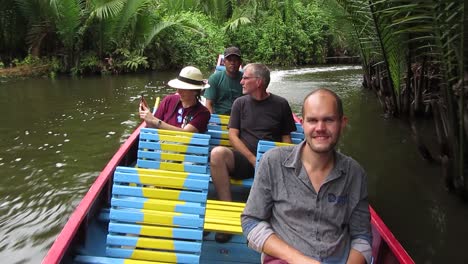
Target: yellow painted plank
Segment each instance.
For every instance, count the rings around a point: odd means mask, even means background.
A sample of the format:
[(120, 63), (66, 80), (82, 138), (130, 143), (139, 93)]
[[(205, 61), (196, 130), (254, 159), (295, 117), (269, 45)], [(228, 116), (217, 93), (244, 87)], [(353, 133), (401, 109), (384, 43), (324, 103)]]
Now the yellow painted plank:
[(143, 208), (148, 210), (167, 211), (174, 212), (176, 206), (186, 204), (186, 202), (182, 201), (175, 201), (160, 199), (149, 199), (144, 202)]
[(182, 152), (187, 152), (188, 146), (188, 145), (173, 144), (161, 143), (161, 150), (165, 151)]
[(292, 146), (295, 144), (290, 143), (280, 142), (274, 142), (275, 144), (275, 146)]
[(184, 161), (186, 156), (186, 154), (172, 153), (160, 153), (160, 159), (163, 160), (169, 160), (180, 161)]
[(216, 232), (220, 232), (236, 234), (242, 234), (242, 228), (239, 226), (232, 226), (222, 225), (211, 223), (206, 223), (205, 221), (204, 227), (204, 231)]
[(157, 129), (157, 133), (160, 135), (167, 135), (180, 136), (184, 136), (192, 138), (194, 135), (194, 133), (190, 132), (179, 131), (169, 130), (161, 129)]
[(219, 200), (215, 200), (209, 199), (208, 201), (207, 199), (207, 204), (212, 205), (222, 205), (234, 207), (240, 207), (244, 208), (246, 204), (247, 203), (241, 202), (223, 201)]
[(129, 259), (125, 259), (123, 263), (126, 264), (166, 264), (171, 262), (164, 262), (154, 261), (138, 260)]
[(143, 248), (157, 249), (175, 251), (174, 240), (163, 239), (151, 238), (139, 237), (137, 241), (136, 247)]
[(184, 172), (177, 172), (165, 170), (151, 169), (147, 169), (137, 168), (138, 173), (141, 177), (141, 175), (156, 176), (175, 177), (186, 178), (189, 174), (190, 173)]
[(168, 227), (153, 226), (147, 225), (141, 225), (140, 234), (143, 235), (148, 236), (167, 237), (173, 237), (173, 229)]
[(168, 177), (160, 176), (149, 176), (141, 175), (140, 177), (139, 175), (140, 183), (145, 184), (164, 187), (178, 188), (181, 189), (183, 188), (185, 183), (185, 179), (181, 178)]
[(179, 200), (180, 192), (181, 191), (175, 190), (161, 189), (157, 188), (153, 188), (143, 187), (142, 189), (143, 195), (144, 197), (151, 198), (159, 199), (172, 200)]
[(143, 222), (146, 223), (157, 223), (162, 225), (173, 226), (174, 221), (174, 216), (181, 215), (180, 213), (155, 211), (149, 210), (143, 210), (145, 209), (141, 210), (144, 211), (144, 215)]
[(143, 250), (137, 250), (139, 249), (133, 251), (132, 257), (133, 259), (152, 260), (156, 260), (156, 259), (160, 261), (174, 263), (177, 261), (176, 253), (172, 252), (157, 251)]
[(220, 205), (207, 205), (206, 208), (207, 210), (212, 211), (217, 211), (229, 213), (233, 213), (239, 215), (242, 213), (243, 209), (244, 208), (238, 207), (227, 207)]
[(211, 223), (223, 225), (234, 226), (240, 226), (241, 224), (240, 218), (234, 219), (235, 218), (226, 219), (214, 217), (209, 217), (207, 214), (205, 217), (205, 223)]
[(165, 162), (161, 162), (160, 165), (160, 169), (165, 170), (182, 171), (184, 171), (184, 164), (175, 163)]
[(158, 134), (159, 140), (164, 141), (175, 142), (188, 144), (191, 142), (192, 138), (192, 136), (188, 137), (189, 136), (171, 135), (164, 135)]
[(226, 211), (220, 210), (216, 210), (206, 208), (206, 218), (212, 217), (213, 218), (232, 219), (240, 219), (241, 213), (241, 212)]

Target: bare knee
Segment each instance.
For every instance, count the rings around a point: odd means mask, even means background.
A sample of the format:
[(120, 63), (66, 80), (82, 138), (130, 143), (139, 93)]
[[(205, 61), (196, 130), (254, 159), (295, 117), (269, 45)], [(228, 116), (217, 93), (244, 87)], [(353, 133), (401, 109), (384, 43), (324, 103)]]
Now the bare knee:
[(225, 147), (216, 147), (211, 150), (210, 159), (210, 165), (213, 166), (217, 166), (226, 165), (229, 159), (231, 158), (232, 154), (231, 150)]

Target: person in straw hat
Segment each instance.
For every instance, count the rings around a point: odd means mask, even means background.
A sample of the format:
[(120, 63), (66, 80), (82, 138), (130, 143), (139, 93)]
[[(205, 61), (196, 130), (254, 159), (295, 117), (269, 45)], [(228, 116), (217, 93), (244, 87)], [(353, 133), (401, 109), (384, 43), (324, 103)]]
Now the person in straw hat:
[(139, 112), (140, 118), (144, 120), (148, 127), (162, 129), (184, 131), (189, 132), (202, 133), (206, 132), (208, 122), (210, 118), (210, 113), (207, 108), (200, 103), (201, 90), (210, 87), (204, 79), (200, 70), (192, 66), (187, 66), (181, 70), (178, 77), (168, 82), (169, 86), (177, 89), (177, 93), (171, 95), (167, 95), (161, 102), (154, 116), (152, 114), (147, 106), (141, 103)]

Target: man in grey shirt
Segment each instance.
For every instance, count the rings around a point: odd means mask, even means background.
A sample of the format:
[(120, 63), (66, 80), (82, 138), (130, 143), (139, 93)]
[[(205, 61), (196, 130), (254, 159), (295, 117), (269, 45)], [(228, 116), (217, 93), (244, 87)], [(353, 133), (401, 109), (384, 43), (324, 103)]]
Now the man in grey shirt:
[(270, 262), (279, 263), (370, 263), (372, 242), (368, 201), (366, 173), (356, 161), (336, 151), (335, 147), (347, 122), (347, 118), (343, 114), (342, 100), (333, 92), (327, 89), (318, 89), (309, 94), (304, 100), (302, 112), (305, 141), (296, 146), (277, 148), (265, 153), (256, 171), (255, 179), (245, 208), (241, 218), (243, 231), (249, 242), (249, 246), (258, 251), (264, 253), (266, 263)]

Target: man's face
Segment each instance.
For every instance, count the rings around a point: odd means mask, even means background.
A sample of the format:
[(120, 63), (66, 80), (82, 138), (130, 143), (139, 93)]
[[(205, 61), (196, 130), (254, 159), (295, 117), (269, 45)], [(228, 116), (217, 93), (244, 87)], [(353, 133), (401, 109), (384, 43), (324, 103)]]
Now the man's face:
[(244, 72), (242, 79), (240, 83), (242, 86), (243, 90), (243, 94), (250, 94), (254, 92), (259, 86), (260, 83), (259, 82), (261, 81), (259, 77), (254, 75), (250, 69), (246, 69)]
[(326, 92), (317, 92), (308, 98), (304, 104), (304, 115), (302, 121), (302, 123), (307, 144), (312, 151), (319, 154), (324, 154), (333, 151), (339, 140), (342, 129), (346, 126), (347, 121), (346, 117), (340, 118), (338, 114), (336, 99), (330, 94)]
[(226, 56), (224, 64), (225, 63), (226, 70), (228, 73), (229, 74), (236, 74), (239, 72), (239, 68), (242, 62), (239, 56), (235, 55), (231, 55), (227, 57)]

